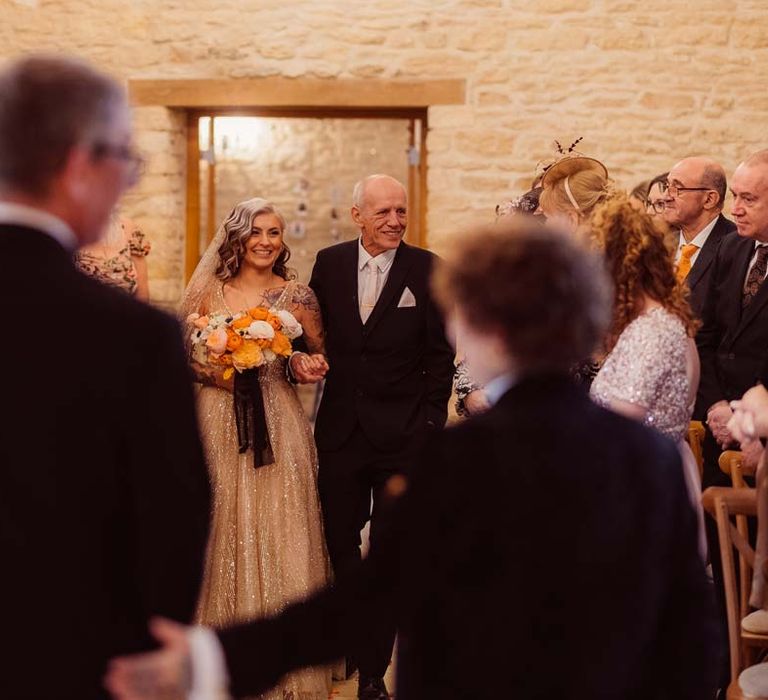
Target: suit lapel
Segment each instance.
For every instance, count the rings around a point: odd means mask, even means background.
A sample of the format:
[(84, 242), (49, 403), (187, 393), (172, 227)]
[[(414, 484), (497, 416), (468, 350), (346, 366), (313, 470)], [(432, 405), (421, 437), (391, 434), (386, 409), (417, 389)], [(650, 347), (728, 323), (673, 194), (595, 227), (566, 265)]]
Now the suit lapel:
[(722, 215), (720, 215), (717, 222), (698, 255), (694, 264), (688, 276), (688, 285), (691, 290), (700, 280), (713, 261), (720, 241), (725, 234), (725, 224)]
[(358, 239), (350, 242), (344, 253), (338, 273), (341, 288), (344, 313), (350, 316), (350, 322), (357, 325), (354, 326), (362, 328), (362, 321), (360, 317), (358, 295)]
[(370, 333), (375, 326), (380, 320), (393, 299), (394, 295), (400, 291), (404, 283), (408, 271), (412, 263), (409, 246), (401, 241), (386, 282), (383, 288), (375, 306), (365, 326), (366, 333)]

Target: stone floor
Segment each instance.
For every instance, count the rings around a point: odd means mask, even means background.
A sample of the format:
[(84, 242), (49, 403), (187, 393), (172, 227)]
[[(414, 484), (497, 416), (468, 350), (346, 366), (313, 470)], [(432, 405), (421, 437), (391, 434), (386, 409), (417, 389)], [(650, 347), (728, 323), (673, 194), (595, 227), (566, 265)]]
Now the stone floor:
[[(334, 683), (334, 687), (330, 697), (333, 700), (356, 700), (357, 696), (357, 679), (356, 676), (354, 678), (346, 681), (339, 681)], [(395, 682), (394, 677), (394, 664), (390, 664), (385, 677), (385, 682), (392, 698), (393, 696)]]

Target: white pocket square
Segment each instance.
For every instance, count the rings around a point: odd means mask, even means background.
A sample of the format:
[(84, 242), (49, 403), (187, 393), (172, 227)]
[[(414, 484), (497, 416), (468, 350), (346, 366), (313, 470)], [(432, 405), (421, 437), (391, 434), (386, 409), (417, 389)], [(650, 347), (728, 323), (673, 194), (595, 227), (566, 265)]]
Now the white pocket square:
[(398, 308), (408, 308), (416, 306), (416, 300), (413, 294), (407, 286), (403, 292), (398, 303)]

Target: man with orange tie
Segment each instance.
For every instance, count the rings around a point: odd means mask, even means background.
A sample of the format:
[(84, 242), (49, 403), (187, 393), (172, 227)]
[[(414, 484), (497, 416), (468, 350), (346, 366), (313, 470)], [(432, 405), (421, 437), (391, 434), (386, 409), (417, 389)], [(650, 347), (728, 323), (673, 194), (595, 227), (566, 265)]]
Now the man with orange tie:
[(664, 210), (662, 216), (669, 225), (679, 229), (679, 241), (675, 257), (678, 280), (687, 282), (690, 290), (690, 303), (695, 313), (701, 316), (709, 284), (713, 261), (718, 248), (724, 237), (735, 230), (735, 225), (721, 214), (726, 192), (726, 177), (722, 166), (711, 159), (703, 157), (689, 157), (680, 161), (670, 170), (664, 192)]

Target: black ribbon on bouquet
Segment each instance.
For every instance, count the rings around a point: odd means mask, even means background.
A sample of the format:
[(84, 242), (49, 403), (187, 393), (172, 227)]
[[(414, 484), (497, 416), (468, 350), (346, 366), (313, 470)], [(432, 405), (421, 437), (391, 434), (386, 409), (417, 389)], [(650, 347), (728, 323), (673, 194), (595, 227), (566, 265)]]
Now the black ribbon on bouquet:
[(263, 397), (259, 380), (258, 369), (254, 368), (240, 372), (235, 372), (234, 383), (234, 408), (237, 431), (239, 453), (244, 453), (250, 448), (254, 452), (254, 467), (260, 467), (274, 462), (266, 421)]

